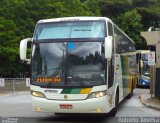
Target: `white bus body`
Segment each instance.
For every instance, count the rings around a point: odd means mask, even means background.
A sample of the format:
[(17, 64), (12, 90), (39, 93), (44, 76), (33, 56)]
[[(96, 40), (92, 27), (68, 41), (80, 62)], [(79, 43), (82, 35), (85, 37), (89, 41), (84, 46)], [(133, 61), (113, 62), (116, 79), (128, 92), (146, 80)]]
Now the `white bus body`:
[[(61, 113), (107, 113), (111, 111), (115, 114), (119, 102), (129, 95), (131, 96), (135, 87), (137, 74), (136, 63), (135, 45), (133, 41), (109, 19), (105, 17), (68, 17), (66, 18), (62, 18), (42, 20), (38, 21), (32, 40), (31, 67), (31, 86), (30, 86), (32, 98), (32, 109), (35, 111)], [(21, 41), (20, 49), (21, 59), (25, 61), (26, 46), (28, 39)], [(28, 58), (26, 62), (30, 62)]]

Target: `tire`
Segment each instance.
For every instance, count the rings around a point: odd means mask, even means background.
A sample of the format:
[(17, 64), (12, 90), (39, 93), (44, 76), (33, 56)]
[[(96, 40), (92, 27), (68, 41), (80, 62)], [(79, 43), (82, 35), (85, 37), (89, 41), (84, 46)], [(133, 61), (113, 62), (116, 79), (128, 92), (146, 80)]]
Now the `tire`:
[(115, 106), (111, 111), (109, 114), (109, 116), (115, 116), (118, 108), (119, 98), (119, 93), (116, 93), (115, 102)]

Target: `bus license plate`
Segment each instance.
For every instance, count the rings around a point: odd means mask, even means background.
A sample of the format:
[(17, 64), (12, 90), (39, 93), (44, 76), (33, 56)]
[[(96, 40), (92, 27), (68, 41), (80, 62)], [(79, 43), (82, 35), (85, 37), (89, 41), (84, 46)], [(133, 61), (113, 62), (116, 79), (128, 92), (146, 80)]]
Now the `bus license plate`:
[(60, 104), (60, 108), (63, 109), (72, 109), (73, 106), (70, 104)]

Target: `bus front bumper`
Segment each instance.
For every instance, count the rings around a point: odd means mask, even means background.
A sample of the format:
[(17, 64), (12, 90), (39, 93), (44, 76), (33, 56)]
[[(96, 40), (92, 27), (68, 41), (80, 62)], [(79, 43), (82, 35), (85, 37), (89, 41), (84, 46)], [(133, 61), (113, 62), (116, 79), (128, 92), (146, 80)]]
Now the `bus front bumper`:
[(32, 95), (32, 110), (35, 111), (42, 112), (46, 112), (63, 113), (107, 113), (111, 110), (109, 102), (108, 96), (104, 96), (99, 98), (95, 98), (83, 100), (68, 101), (54, 100), (48, 100), (44, 98), (33, 97)]

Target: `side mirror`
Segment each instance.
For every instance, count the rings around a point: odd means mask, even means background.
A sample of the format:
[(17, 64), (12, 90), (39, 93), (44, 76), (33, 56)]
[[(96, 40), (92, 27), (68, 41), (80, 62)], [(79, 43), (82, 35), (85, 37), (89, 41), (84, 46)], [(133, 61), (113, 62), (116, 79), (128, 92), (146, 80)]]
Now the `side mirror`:
[(28, 59), (26, 58), (27, 50), (27, 44), (30, 40), (32, 43), (32, 38), (28, 38), (21, 40), (20, 45), (20, 58), (22, 61), (26, 61), (29, 65), (30, 62), (30, 59)]
[(113, 40), (112, 36), (109, 36), (105, 38), (105, 59), (111, 59), (112, 55), (112, 42), (113, 44), (112, 38)]

